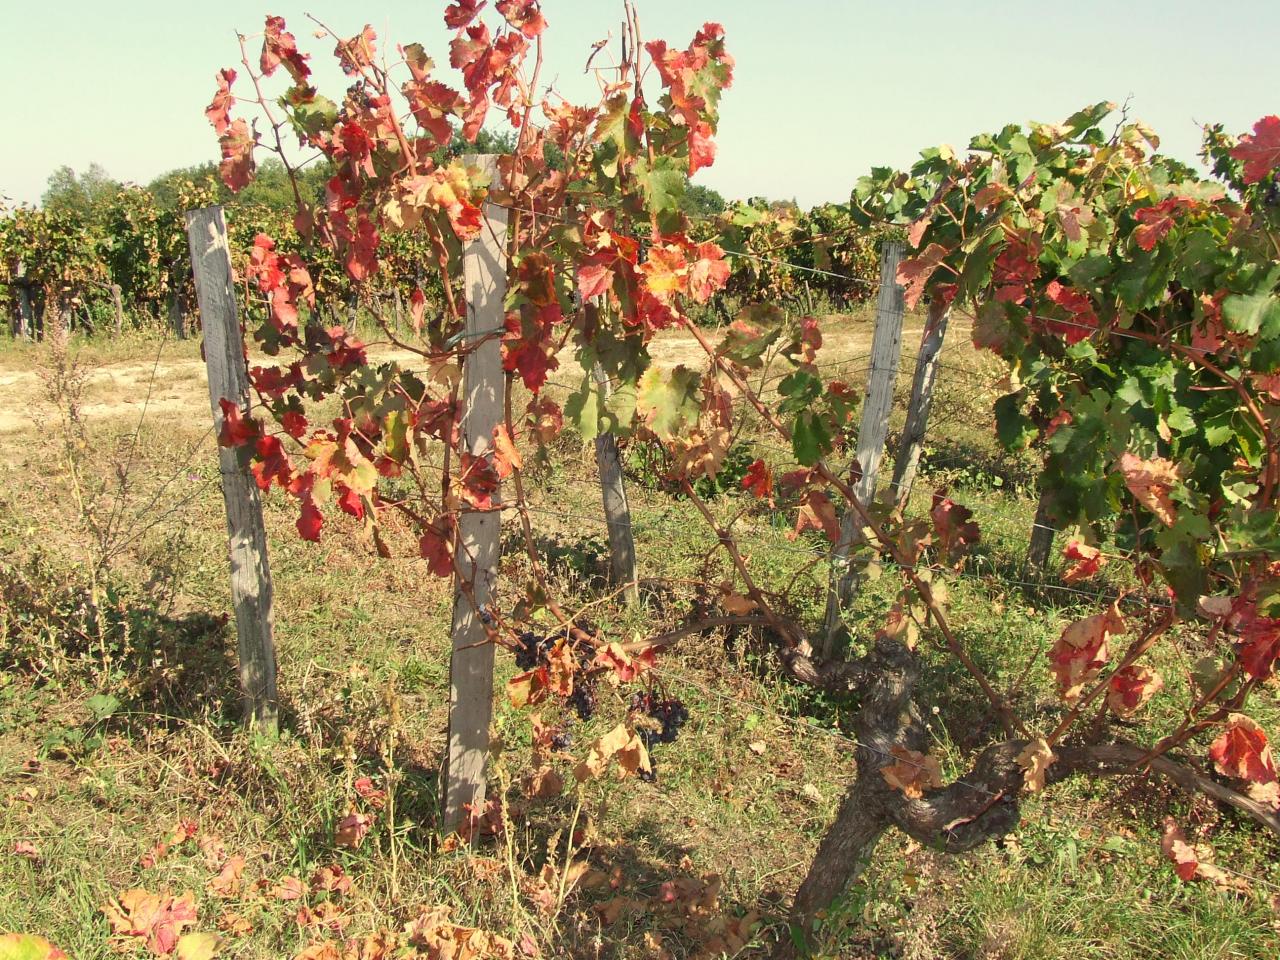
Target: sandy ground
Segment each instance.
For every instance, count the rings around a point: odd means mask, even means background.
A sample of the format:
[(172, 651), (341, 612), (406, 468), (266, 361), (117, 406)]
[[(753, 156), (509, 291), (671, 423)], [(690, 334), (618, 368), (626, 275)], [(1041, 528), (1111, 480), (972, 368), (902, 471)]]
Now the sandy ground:
[[(82, 415), (89, 421), (140, 416), (145, 408), (147, 418), (160, 420), (187, 417), (208, 418), (210, 409), (204, 364), (197, 356), (172, 356), (190, 348), (170, 347), (159, 354), (90, 365)], [(40, 372), (31, 366), (21, 366), (15, 356), (0, 361), (0, 436), (38, 430), (41, 422), (54, 414), (46, 400)], [(864, 353), (870, 350), (872, 323), (841, 320), (824, 329), (823, 359), (837, 359)], [(670, 331), (657, 336), (650, 346), (655, 360), (664, 366), (686, 365), (701, 367), (705, 361), (701, 348), (686, 331)], [(582, 374), (569, 349), (559, 354), (560, 368), (552, 374), (553, 381), (573, 384)], [(414, 360), (412, 353), (379, 349), (371, 354), (378, 359)], [(911, 341), (914, 318), (909, 318), (903, 346)], [(144, 344), (139, 350), (155, 349)]]

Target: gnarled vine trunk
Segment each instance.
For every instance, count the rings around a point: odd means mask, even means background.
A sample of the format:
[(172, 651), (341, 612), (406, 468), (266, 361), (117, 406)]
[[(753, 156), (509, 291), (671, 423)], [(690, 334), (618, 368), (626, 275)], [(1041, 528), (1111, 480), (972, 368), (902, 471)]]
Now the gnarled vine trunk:
[[(789, 935), (785, 933), (773, 951), (773, 960), (789, 960), (807, 955), (807, 947), (820, 914), (836, 902), (862, 873), (882, 835), (893, 826), (936, 851), (954, 853), (967, 851), (1013, 831), (1020, 818), (1017, 798), (1025, 777), (1017, 758), (1027, 745), (1025, 740), (1004, 740), (985, 747), (969, 771), (950, 784), (913, 799), (889, 784), (881, 770), (898, 761), (891, 752), (894, 747), (926, 753), (928, 745), (924, 724), (912, 698), (919, 667), (916, 655), (897, 641), (881, 638), (868, 656), (858, 661), (814, 662), (804, 651), (785, 654), (783, 664), (791, 677), (835, 694), (859, 692), (863, 702), (854, 722), (858, 743), (857, 772), (792, 904)], [(1280, 817), (1266, 806), (1204, 776), (1165, 755), (1147, 761), (1148, 749), (1130, 742), (1054, 745), (1056, 759), (1046, 774), (1046, 785), (1077, 775), (1102, 776), (1133, 775), (1144, 765), (1186, 792), (1203, 794), (1230, 806), (1280, 836)]]

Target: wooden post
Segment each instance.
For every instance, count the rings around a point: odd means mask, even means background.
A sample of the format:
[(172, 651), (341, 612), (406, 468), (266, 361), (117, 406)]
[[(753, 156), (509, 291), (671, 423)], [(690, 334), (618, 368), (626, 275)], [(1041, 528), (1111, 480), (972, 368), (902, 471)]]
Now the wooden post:
[(35, 326), (34, 321), (34, 314), (28, 285), (24, 282), (20, 283), (15, 283), (14, 288), (17, 292), (18, 324), (16, 334), (23, 339), (31, 339), (34, 335)]
[(394, 317), (394, 321), (397, 331), (403, 331), (406, 325), (405, 320), (405, 313), (403, 303), (403, 299), (399, 287), (396, 287), (393, 292)]
[(939, 365), (939, 359), (949, 319), (949, 306), (936, 297), (930, 303), (928, 317), (915, 370), (906, 423), (897, 450), (892, 483), (894, 495), (900, 508), (905, 506), (912, 488), (924, 442)]
[[(595, 448), (609, 539), (611, 582), (618, 587), (624, 587), (627, 605), (635, 605), (639, 601), (636, 556), (630, 513), (616, 436), (611, 432), (602, 432), (595, 439)], [(611, 385), (600, 363), (596, 362), (592, 368), (592, 374), (603, 398), (607, 399), (612, 393)]]
[(1042, 490), (1034, 519), (1026, 556), (1026, 565), (1028, 570), (1042, 575), (1047, 567), (1055, 535), (1052, 523), (1053, 519), (1050, 514), (1050, 491)]
[[(875, 494), (879, 468), (883, 458), (901, 350), (901, 333), (905, 309), (904, 291), (896, 279), (898, 265), (902, 259), (903, 247), (899, 242), (886, 241), (881, 249), (881, 272), (867, 390), (858, 436), (857, 463), (862, 474), (854, 485), (855, 494), (862, 503), (869, 503)], [(846, 509), (842, 518), (839, 542), (833, 546), (822, 654), (830, 657), (841, 623), (841, 614), (853, 590), (854, 578), (848, 562), (849, 551), (861, 536), (858, 517), (852, 509)]]
[(122, 291), (120, 285), (114, 282), (109, 285), (109, 289), (112, 301), (113, 313), (113, 324), (115, 336), (119, 337), (122, 332), (124, 316), (122, 302)]
[(24, 339), (31, 339), (34, 335), (34, 318), (28, 278), (27, 279), (25, 261), (19, 260), (16, 265), (12, 287), (16, 291), (17, 299), (17, 327), (15, 331), (15, 335)]
[[(462, 511), (459, 519), (452, 632), (448, 734), (442, 776), (443, 792), (440, 825), (446, 835), (459, 829), (466, 817), (466, 803), (478, 812), (486, 799), (485, 762), (488, 754), (493, 691), (494, 648), (481, 615), (495, 592), (500, 546), (500, 511)], [(507, 209), (497, 204), (485, 202), (479, 236), (464, 246), (464, 279), (467, 306), (465, 332), (469, 339), (503, 327), (505, 310)], [(493, 452), (494, 428), (502, 422), (505, 384), (499, 338), (491, 337), (483, 340), (465, 356), (463, 382), (462, 443), (473, 456), (488, 456)], [(497, 157), (492, 155), (465, 155), (466, 167), (478, 167), (498, 183)]]
[[(248, 471), (240, 465), (235, 449), (218, 448), (222, 488), (227, 517), (232, 598), (238, 638), (240, 684), (245, 721), (274, 734), (277, 728), (278, 706), (272, 608), (273, 590), (259, 492)], [(249, 383), (222, 207), (214, 206), (186, 212), (186, 223), (197, 297), (204, 333), (204, 348), (215, 428), (221, 429), (222, 415), (219, 401), (225, 398), (248, 411)]]
[(186, 334), (178, 291), (174, 289), (169, 292), (168, 299), (168, 309), (170, 324), (177, 339), (181, 340), (186, 339)]

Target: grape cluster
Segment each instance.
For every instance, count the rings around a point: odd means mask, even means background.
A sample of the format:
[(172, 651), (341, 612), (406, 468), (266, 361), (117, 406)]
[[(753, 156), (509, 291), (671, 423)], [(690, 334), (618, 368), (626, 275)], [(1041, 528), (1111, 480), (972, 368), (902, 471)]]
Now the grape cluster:
[[(588, 676), (586, 672), (594, 657), (595, 652), (589, 644), (574, 642), (572, 647), (578, 671), (575, 680), (573, 691), (566, 700), (567, 705), (573, 708), (580, 720), (589, 720), (594, 714), (597, 703), (594, 678)], [(517, 667), (523, 670), (532, 670), (547, 662), (547, 658), (561, 635), (555, 634), (546, 637), (530, 631), (518, 634), (515, 655)]]
[(653, 757), (653, 750), (659, 744), (667, 744), (675, 741), (689, 717), (688, 710), (680, 700), (674, 698), (660, 699), (649, 693), (635, 693), (632, 698), (630, 708), (631, 712), (643, 714), (660, 723), (660, 729), (642, 728), (637, 732), (649, 755), (650, 770), (638, 772), (640, 779), (647, 782), (655, 782), (657, 778), (656, 763)]
[(631, 706), (632, 711), (643, 713), (661, 724), (661, 730), (643, 729), (639, 734), (648, 751), (658, 744), (667, 744), (675, 741), (689, 717), (688, 708), (679, 700), (674, 698), (659, 700), (650, 693), (638, 693), (633, 696)]
[(515, 652), (515, 658), (517, 667), (523, 670), (529, 670), (535, 668), (539, 663), (543, 662), (552, 645), (550, 638), (526, 631), (517, 638), (520, 645)]
[(594, 678), (589, 680), (582, 677), (578, 677), (572, 692), (567, 699), (567, 704), (573, 708), (578, 718), (583, 721), (589, 720), (594, 714), (597, 704)]

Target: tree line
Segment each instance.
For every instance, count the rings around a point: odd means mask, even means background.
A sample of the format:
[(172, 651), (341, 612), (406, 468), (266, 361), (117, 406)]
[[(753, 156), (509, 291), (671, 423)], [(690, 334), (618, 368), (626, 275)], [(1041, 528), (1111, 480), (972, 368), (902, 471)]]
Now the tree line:
[[(316, 265), (316, 293), (336, 321), (354, 322), (359, 309), (386, 310), (399, 323), (406, 322), (407, 300), (419, 289), (429, 305), (441, 303), (435, 272), (426, 268), (434, 253), (410, 231), (387, 238), (390, 251), (373, 281), (355, 285), (335, 257), (310, 248), (294, 228), (295, 186), (280, 160), (264, 162), (250, 186), (236, 194), (226, 189), (213, 162), (168, 171), (144, 186), (115, 180), (97, 163), (81, 174), (64, 165), (51, 174), (39, 206), (0, 207), (0, 305), (12, 336), (39, 339), (52, 323), (89, 333), (121, 334), (130, 330), (167, 328), (182, 339), (194, 323), (195, 304), (183, 217), (184, 211), (216, 203), (225, 206), (234, 258), (245, 264), (258, 234), (270, 235), (283, 251), (307, 249), (309, 261)], [(712, 188), (690, 184), (679, 201), (699, 237), (718, 240), (731, 255), (731, 282), (694, 320), (714, 324), (729, 320), (740, 304), (765, 299), (808, 313), (845, 310), (875, 293), (880, 232), (857, 224), (848, 205), (829, 203), (804, 211), (793, 202), (756, 198), (730, 203)], [(322, 205), (333, 165), (323, 158), (297, 169), (295, 179), (304, 205)], [(475, 145), (456, 137), (441, 153), (511, 153), (511, 136), (484, 131)], [(244, 308), (249, 318), (265, 314), (246, 294)]]

